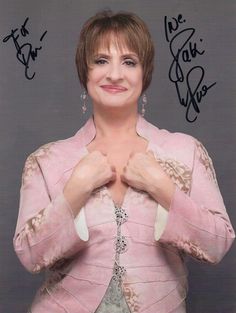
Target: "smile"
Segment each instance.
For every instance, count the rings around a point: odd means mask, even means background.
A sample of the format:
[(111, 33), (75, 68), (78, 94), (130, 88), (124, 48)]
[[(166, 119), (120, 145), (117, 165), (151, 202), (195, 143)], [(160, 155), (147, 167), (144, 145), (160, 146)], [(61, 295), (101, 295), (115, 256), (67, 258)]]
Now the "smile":
[(127, 91), (127, 88), (123, 87), (124, 86), (112, 85), (101, 85), (103, 86), (99, 86), (105, 91), (111, 93), (119, 93)]

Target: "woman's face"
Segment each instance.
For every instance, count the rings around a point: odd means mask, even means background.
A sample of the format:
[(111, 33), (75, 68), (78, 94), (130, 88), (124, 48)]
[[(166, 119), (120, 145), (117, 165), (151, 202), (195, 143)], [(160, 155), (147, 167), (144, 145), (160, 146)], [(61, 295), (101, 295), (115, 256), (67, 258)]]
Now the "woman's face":
[(142, 86), (143, 72), (141, 64), (137, 54), (124, 47), (121, 51), (111, 40), (110, 49), (100, 48), (94, 57), (88, 73), (88, 77), (87, 90), (93, 101), (94, 106), (98, 109), (101, 106), (108, 108), (120, 108), (123, 110), (133, 107), (136, 111), (137, 106), (137, 102), (142, 90)]

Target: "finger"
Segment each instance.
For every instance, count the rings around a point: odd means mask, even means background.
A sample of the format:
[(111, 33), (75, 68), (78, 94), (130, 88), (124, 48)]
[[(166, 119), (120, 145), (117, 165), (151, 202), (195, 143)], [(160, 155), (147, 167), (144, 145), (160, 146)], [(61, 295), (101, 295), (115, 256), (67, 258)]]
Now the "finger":
[(116, 172), (111, 172), (108, 178), (107, 179), (107, 183), (111, 182), (116, 180), (117, 177)]
[(107, 153), (106, 153), (102, 151), (100, 151), (102, 155), (107, 156)]
[(127, 170), (127, 166), (124, 166), (123, 168), (123, 172), (124, 174)]
[(134, 156), (135, 152), (133, 151), (131, 151), (130, 155), (129, 153), (129, 158), (132, 158)]
[(111, 181), (115, 181), (116, 179), (116, 173), (114, 171), (111, 177)]
[(122, 182), (126, 182), (125, 176), (122, 174), (120, 175), (120, 179)]
[(116, 172), (116, 167), (113, 165), (111, 165), (111, 170), (114, 172)]

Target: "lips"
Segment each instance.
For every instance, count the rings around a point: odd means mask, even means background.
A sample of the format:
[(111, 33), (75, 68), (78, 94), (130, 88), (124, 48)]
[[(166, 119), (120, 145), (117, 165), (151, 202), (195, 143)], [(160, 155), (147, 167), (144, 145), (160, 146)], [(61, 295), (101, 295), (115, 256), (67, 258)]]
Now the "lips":
[(119, 85), (101, 85), (100, 87), (104, 90), (111, 93), (116, 93), (123, 92), (127, 90), (128, 89), (124, 87)]

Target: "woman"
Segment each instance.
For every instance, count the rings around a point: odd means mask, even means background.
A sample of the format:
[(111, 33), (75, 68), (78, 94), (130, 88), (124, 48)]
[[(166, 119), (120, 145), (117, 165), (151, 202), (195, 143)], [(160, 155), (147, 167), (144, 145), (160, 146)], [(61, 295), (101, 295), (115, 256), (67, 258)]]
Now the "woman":
[(159, 129), (144, 119), (138, 112), (138, 99), (142, 94), (144, 114), (146, 97), (144, 93), (150, 84), (153, 67), (154, 49), (147, 27), (141, 19), (134, 14), (105, 11), (97, 14), (88, 20), (83, 27), (77, 51), (76, 60), (80, 81), (92, 99), (93, 114), (82, 128), (72, 137), (42, 146), (27, 158), (23, 172), (19, 215), (14, 240), (15, 251), (25, 268), (34, 274), (47, 268), (49, 277), (37, 293), (30, 312), (37, 313), (77, 313), (94, 312), (98, 313), (135, 312), (158, 313), (185, 312), (186, 280), (185, 255), (189, 255), (198, 260), (214, 264), (220, 261), (230, 247), (235, 236), (218, 187), (212, 162), (202, 144), (191, 136)]

